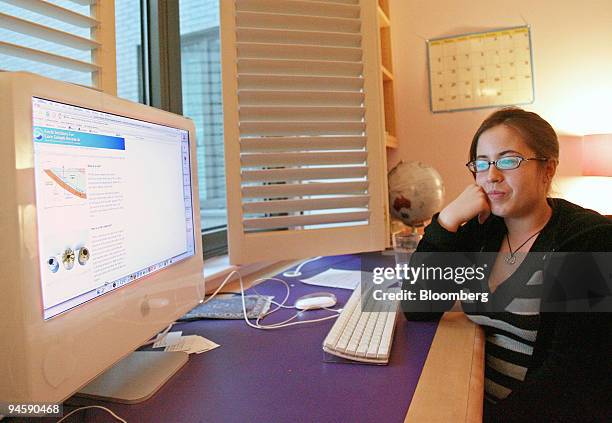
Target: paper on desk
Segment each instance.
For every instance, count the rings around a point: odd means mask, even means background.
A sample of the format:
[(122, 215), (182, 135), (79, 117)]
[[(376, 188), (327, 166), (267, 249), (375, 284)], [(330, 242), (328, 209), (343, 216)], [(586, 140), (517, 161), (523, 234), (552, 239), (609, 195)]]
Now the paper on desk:
[(178, 341), (181, 337), (183, 331), (176, 331), (163, 334), (158, 334), (153, 345), (153, 348), (165, 347), (173, 344)]
[(213, 349), (219, 347), (219, 345), (203, 337), (196, 335), (191, 335), (182, 337), (175, 343), (166, 347), (163, 351), (182, 351), (186, 352), (190, 354), (194, 353), (199, 354)]
[(335, 288), (340, 288), (353, 290), (361, 283), (361, 271), (357, 270), (349, 270), (329, 269), (310, 278), (300, 280), (303, 282), (310, 285), (314, 285)]

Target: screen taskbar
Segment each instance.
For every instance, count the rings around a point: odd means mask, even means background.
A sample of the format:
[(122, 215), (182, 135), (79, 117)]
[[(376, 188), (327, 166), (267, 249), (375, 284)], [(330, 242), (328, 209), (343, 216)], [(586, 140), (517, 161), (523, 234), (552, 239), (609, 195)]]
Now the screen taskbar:
[(183, 253), (174, 257), (146, 267), (142, 269), (112, 281), (108, 281), (96, 288), (90, 290), (70, 299), (47, 308), (43, 312), (43, 317), (45, 320), (56, 316), (67, 311), (121, 287), (129, 283), (161, 270), (171, 265), (195, 255), (195, 251), (191, 249)]

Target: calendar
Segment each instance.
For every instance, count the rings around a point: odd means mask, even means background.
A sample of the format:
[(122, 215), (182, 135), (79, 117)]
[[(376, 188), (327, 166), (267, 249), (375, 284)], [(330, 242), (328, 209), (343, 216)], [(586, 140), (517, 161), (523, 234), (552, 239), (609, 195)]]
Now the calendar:
[(530, 30), (528, 25), (485, 32), (433, 39), (427, 41), (430, 90), (430, 106), (433, 113), (510, 105), (526, 104), (534, 102), (534, 88), (532, 54)]

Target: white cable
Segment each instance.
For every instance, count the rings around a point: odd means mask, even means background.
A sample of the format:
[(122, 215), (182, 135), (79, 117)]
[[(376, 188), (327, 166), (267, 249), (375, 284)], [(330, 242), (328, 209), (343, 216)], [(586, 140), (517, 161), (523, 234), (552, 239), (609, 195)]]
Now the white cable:
[(282, 327), (282, 325), (284, 325), (298, 317), (298, 316), (301, 313), (297, 313), (285, 320), (280, 322), (274, 323), (267, 325), (263, 325), (260, 323), (265, 317), (269, 315), (270, 314), (261, 315), (263, 316), (258, 316), (255, 322), (256, 327), (257, 326), (266, 326), (270, 328), (278, 327)]
[[(235, 272), (238, 276), (241, 290), (241, 296), (243, 312), (243, 317), (247, 325), (253, 328), (257, 329), (270, 330), (302, 324), (313, 323), (337, 318), (340, 314), (339, 313), (321, 318), (317, 319), (287, 323), (292, 320), (301, 315), (301, 312), (296, 314), (292, 317), (283, 322), (267, 325), (263, 325), (259, 324), (259, 320), (261, 320), (261, 315), (256, 321), (257, 325), (250, 322), (247, 316), (246, 307), (244, 288), (241, 274), (236, 269), (230, 273), (232, 277)], [(278, 280), (283, 282), (288, 287), (287, 283), (274, 277), (273, 280)], [(288, 293), (281, 305), (285, 303), (288, 296)], [(266, 315), (270, 315), (269, 311)]]
[[(258, 279), (253, 282), (255, 284), (262, 281), (272, 280), (280, 282), (287, 288), (287, 293), (281, 304), (272, 300), (269, 300), (271, 303), (277, 306), (277, 308), (269, 311), (264, 314), (257, 317), (255, 324), (260, 326), (260, 321), (280, 308), (289, 309), (298, 309), (294, 306), (289, 306), (285, 305), (286, 302), (289, 296), (290, 290), (289, 286), (284, 280), (277, 278), (270, 277), (272, 278), (262, 278)], [(266, 326), (279, 326), (289, 322), (297, 317), (302, 315), (304, 311), (311, 310), (307, 308), (303, 309), (290, 318), (284, 321), (268, 325)], [(333, 312), (340, 313), (342, 310), (342, 308), (336, 309), (326, 307), (322, 307), (322, 309)], [(250, 287), (254, 292), (261, 297), (264, 297), (254, 287)], [(311, 309), (316, 309), (319, 307), (314, 307)]]
[(72, 411), (64, 416), (59, 420), (55, 423), (60, 423), (73, 414), (79, 411), (86, 409), (96, 408), (104, 410), (111, 414), (114, 418), (123, 423), (127, 423), (128, 422), (117, 415), (111, 410), (105, 407), (104, 407), (97, 405), (93, 405), (91, 406), (86, 406), (78, 408)]
[[(284, 280), (277, 278), (272, 277), (270, 278), (260, 278), (253, 281), (253, 285), (258, 284), (256, 283), (263, 282), (269, 280), (281, 282), (285, 287), (287, 291), (284, 299), (280, 303), (270, 300), (271, 303), (277, 306), (277, 308), (268, 312), (263, 316), (271, 314), (281, 308), (297, 308), (294, 306), (289, 306), (285, 305), (287, 301), (290, 294), (290, 288), (288, 284)], [(254, 292), (261, 297), (264, 296), (258, 292), (254, 287), (250, 287)]]
[(277, 306), (278, 308), (291, 309), (297, 309), (297, 307), (293, 306), (287, 306), (277, 302), (273, 300), (269, 300), (271, 304), (273, 304)]
[(199, 300), (199, 304), (202, 304), (204, 300), (206, 293), (206, 279), (204, 275), (204, 269), (202, 269), (202, 277), (203, 293), (200, 289), (200, 282), (196, 283), (197, 294)]
[[(270, 280), (278, 281), (282, 283), (286, 286), (287, 290), (287, 294), (284, 299), (282, 303), (279, 303), (269, 299), (270, 303), (278, 306), (278, 308), (272, 311), (267, 312), (265, 315), (270, 314), (275, 311), (279, 308), (292, 309), (297, 309), (296, 305), (290, 306), (284, 305), (289, 295), (290, 289), (288, 285), (284, 280), (272, 277), (268, 278), (262, 278), (258, 279), (253, 282), (254, 283)], [(336, 309), (325, 307), (320, 307), (323, 309), (334, 312), (340, 313), (344, 309)], [(263, 297), (265, 296), (261, 294), (253, 287), (249, 288), (254, 291), (258, 296)], [(308, 308), (304, 309), (301, 310), (303, 311), (311, 310)], [(318, 309), (318, 307), (314, 307), (311, 309)]]
[[(284, 299), (280, 303), (270, 300), (271, 303), (277, 305), (277, 308), (269, 311), (257, 317), (254, 325), (261, 326), (261, 322), (265, 317), (270, 315), (275, 312), (281, 308), (288, 309), (298, 309), (294, 306), (289, 306), (285, 305), (290, 294), (290, 287), (286, 282), (281, 279), (275, 278), (261, 278), (254, 281), (254, 284), (261, 281), (272, 280), (278, 281), (282, 283), (286, 288), (287, 292)], [(293, 320), (301, 314), (301, 312), (295, 314), (291, 317), (281, 322), (274, 323), (266, 326), (272, 327), (281, 326)], [(256, 292), (257, 295), (262, 296), (262, 295), (258, 293), (254, 287), (251, 287), (252, 290)]]
[(302, 262), (297, 266), (295, 270), (291, 271), (287, 271), (282, 274), (285, 277), (290, 277), (292, 278), (297, 277), (303, 275), (300, 271), (302, 267), (306, 264), (317, 260), (321, 258), (322, 258), (322, 256), (318, 256), (306, 260)]
[[(278, 307), (265, 313), (257, 317), (255, 324), (257, 326), (261, 326), (261, 322), (265, 317), (270, 315), (275, 312), (281, 308), (288, 309), (296, 309), (297, 307), (293, 306), (289, 306), (285, 305), (287, 301), (290, 294), (290, 287), (284, 280), (276, 278), (270, 277), (272, 278), (260, 278), (253, 281), (254, 285), (260, 282), (268, 280), (272, 280), (280, 282), (284, 285), (287, 291), (285, 297), (281, 303), (276, 302), (272, 300), (268, 300), (272, 303)], [(295, 315), (281, 322), (276, 323), (268, 325), (270, 328), (283, 325), (293, 320), (302, 313), (296, 313)], [(250, 287), (254, 292), (261, 297), (264, 297), (254, 287)]]
[[(231, 278), (237, 273), (239, 279), (243, 313), (243, 318), (248, 326), (258, 329), (274, 329), (301, 324), (312, 323), (337, 318), (339, 314), (332, 315), (317, 319), (288, 323), (289, 322), (302, 314), (302, 312), (296, 314), (292, 317), (284, 321), (268, 325), (263, 325), (259, 322), (267, 316), (275, 312), (281, 308), (296, 308), (294, 307), (285, 305), (290, 294), (290, 287), (284, 280), (277, 278), (260, 278), (253, 281), (254, 284), (263, 281), (272, 280), (280, 282), (285, 285), (287, 292), (284, 298), (280, 303), (276, 302), (271, 302), (278, 306), (274, 309), (269, 311), (263, 315), (258, 317), (255, 324), (249, 321), (246, 310), (245, 293), (242, 277), (239, 271), (233, 269), (226, 277), (224, 281), (220, 285), (214, 293), (202, 303), (210, 301)], [(329, 308), (328, 310), (336, 313), (340, 312)], [(252, 289), (259, 295), (261, 296), (253, 287)]]
[(277, 308), (273, 310), (275, 311), (281, 308), (286, 309), (297, 309), (297, 307), (293, 306), (284, 305), (284, 303), (280, 303), (268, 298), (271, 296), (265, 296), (257, 292), (251, 287), (250, 289), (254, 290), (259, 297), (264, 297), (266, 301), (270, 301), (269, 302), (277, 307)]
[(203, 297), (203, 298), (200, 302), (200, 304), (205, 304), (214, 298), (217, 294), (225, 285), (230, 279), (233, 274), (237, 270), (234, 270), (228, 274), (224, 280), (214, 292), (207, 298)]

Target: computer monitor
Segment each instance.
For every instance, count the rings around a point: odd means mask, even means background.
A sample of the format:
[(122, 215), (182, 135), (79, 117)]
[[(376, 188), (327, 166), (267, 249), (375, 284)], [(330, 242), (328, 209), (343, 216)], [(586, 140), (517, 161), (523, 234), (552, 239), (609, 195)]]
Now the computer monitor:
[[(0, 72), (0, 245), (0, 402), (61, 402), (136, 349), (140, 345), (197, 304), (204, 293), (200, 219), (195, 159), (195, 131), (192, 121), (186, 118), (79, 86), (52, 80), (25, 72)], [(149, 368), (144, 366), (138, 372), (149, 373)]]

